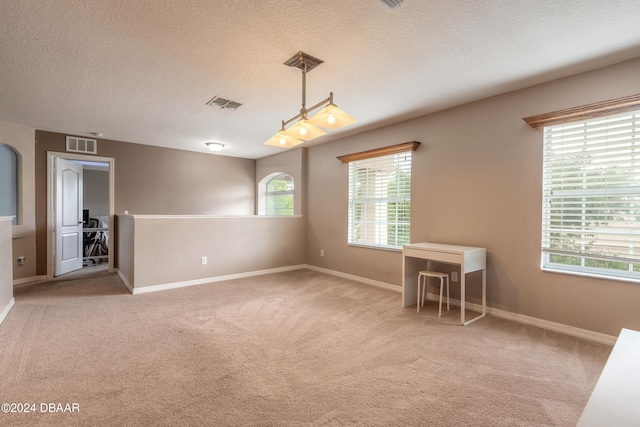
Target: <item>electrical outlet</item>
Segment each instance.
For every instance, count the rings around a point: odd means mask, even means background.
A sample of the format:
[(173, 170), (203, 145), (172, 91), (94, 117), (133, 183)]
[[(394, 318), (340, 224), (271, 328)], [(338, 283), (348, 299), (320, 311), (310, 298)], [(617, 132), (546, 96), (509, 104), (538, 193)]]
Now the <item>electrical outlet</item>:
[(320, 256), (323, 257), (324, 257), (324, 251), (322, 248), (320, 251)]
[(456, 272), (451, 272), (451, 281), (454, 282), (458, 282), (458, 273)]
[(23, 256), (19, 256), (17, 259), (17, 264), (20, 265), (24, 265), (26, 261), (26, 258)]
[(207, 261), (207, 257), (206, 256), (202, 256), (201, 259), (201, 263), (202, 265), (206, 265), (208, 260)]

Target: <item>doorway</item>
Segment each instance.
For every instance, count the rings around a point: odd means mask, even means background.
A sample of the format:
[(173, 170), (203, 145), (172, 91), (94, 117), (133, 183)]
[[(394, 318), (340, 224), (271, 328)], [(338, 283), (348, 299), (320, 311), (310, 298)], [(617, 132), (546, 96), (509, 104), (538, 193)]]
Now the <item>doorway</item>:
[[(107, 254), (109, 272), (114, 272), (114, 239), (107, 235), (112, 232), (114, 221), (114, 158), (70, 153), (47, 152), (47, 279), (81, 269), (99, 259), (99, 253), (92, 252), (87, 255), (85, 245), (85, 230), (90, 224), (99, 234), (91, 234), (103, 238), (98, 244), (103, 245)], [(76, 199), (78, 203), (62, 202), (60, 196), (62, 192), (78, 193)], [(69, 183), (64, 183), (62, 170), (74, 170), (80, 168), (80, 174), (67, 173), (68, 176), (78, 175), (77, 181), (72, 178)], [(95, 190), (89, 193), (85, 204), (83, 177), (85, 173), (88, 179), (87, 184)], [(66, 229), (62, 226), (76, 223), (76, 228)], [(66, 213), (72, 221), (67, 220), (63, 223), (61, 219)], [(96, 195), (96, 185), (102, 188), (100, 196)], [(88, 217), (92, 220), (91, 224), (87, 222)], [(65, 230), (65, 239), (61, 237)], [(95, 248), (96, 240), (91, 248)], [(96, 180), (102, 182), (97, 185)], [(63, 268), (63, 262), (67, 264)]]

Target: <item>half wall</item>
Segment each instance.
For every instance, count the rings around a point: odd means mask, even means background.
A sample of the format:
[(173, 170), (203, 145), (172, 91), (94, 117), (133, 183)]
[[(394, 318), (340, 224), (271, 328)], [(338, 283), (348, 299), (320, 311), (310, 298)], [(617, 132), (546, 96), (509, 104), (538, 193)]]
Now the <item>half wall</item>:
[(227, 217), (204, 216), (177, 216), (117, 215), (118, 253), (118, 273), (134, 294), (210, 282), (217, 278), (238, 275), (249, 275), (253, 272), (264, 272), (272, 269), (285, 268), (305, 264), (305, 224), (302, 216), (282, 217), (249, 216)]

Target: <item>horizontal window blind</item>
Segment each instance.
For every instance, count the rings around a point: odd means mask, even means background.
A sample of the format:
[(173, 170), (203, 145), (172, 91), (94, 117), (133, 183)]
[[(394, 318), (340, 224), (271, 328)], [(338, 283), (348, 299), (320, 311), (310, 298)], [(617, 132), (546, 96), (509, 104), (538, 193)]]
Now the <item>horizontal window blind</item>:
[(543, 205), (542, 239), (543, 267), (564, 270), (640, 279), (640, 110), (611, 116), (545, 127), (544, 136)]
[(409, 243), (410, 235), (411, 154), (411, 150), (399, 153), (349, 162), (349, 198), (348, 243), (390, 248), (400, 248), (404, 244)]

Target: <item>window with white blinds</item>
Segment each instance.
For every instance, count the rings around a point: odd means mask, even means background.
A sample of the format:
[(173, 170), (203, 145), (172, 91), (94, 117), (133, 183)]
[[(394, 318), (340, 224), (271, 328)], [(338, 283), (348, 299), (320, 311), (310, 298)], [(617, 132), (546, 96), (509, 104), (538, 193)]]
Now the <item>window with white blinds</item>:
[(410, 151), (359, 160), (349, 162), (349, 194), (348, 223), (348, 243), (352, 244), (397, 249), (409, 243), (410, 235), (411, 152)]
[(640, 280), (640, 110), (621, 114), (545, 127), (544, 132), (542, 239), (542, 267), (548, 269), (610, 277)]

